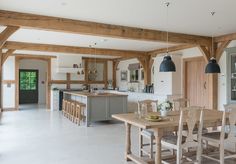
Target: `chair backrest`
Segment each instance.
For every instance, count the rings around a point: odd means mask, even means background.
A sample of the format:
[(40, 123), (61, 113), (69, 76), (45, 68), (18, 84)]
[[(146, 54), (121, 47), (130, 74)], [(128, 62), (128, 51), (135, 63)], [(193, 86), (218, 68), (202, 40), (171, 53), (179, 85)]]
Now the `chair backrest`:
[(189, 100), (185, 98), (176, 98), (178, 99), (174, 99), (173, 102), (173, 111), (178, 111), (182, 108), (189, 107), (190, 105)]
[[(195, 147), (199, 146), (201, 140), (203, 125), (204, 110), (201, 108), (194, 108), (189, 107), (185, 108), (181, 108), (180, 113), (179, 125), (178, 132), (178, 136), (177, 145), (184, 145), (186, 147)], [(187, 136), (186, 141), (182, 144), (182, 137), (183, 127), (186, 125), (187, 127)], [(198, 127), (198, 141), (197, 143), (194, 139), (194, 131), (195, 127)], [(184, 124), (185, 122), (186, 124)]]
[[(235, 106), (231, 104), (232, 105), (224, 105), (225, 109), (223, 113), (222, 123), (221, 134), (221, 138), (219, 139), (223, 140), (225, 139), (227, 141), (236, 143), (236, 106)], [(225, 131), (228, 126), (229, 130), (228, 128), (228, 133), (225, 138)]]
[(227, 113), (228, 112), (232, 110), (236, 110), (236, 104), (224, 104), (224, 109)]
[(141, 110), (144, 105), (147, 107), (147, 112), (157, 112), (158, 102), (158, 100), (151, 100), (147, 99), (147, 100), (138, 101), (138, 110)]

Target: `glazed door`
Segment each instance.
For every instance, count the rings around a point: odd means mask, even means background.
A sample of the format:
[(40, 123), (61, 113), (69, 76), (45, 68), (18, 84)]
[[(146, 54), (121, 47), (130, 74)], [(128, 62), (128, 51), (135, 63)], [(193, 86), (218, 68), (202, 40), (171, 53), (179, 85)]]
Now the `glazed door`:
[(203, 57), (199, 57), (199, 58), (188, 59), (184, 61), (185, 65), (185, 97), (189, 99), (190, 101), (190, 105), (193, 106), (201, 106), (207, 108), (209, 107), (209, 91), (208, 93), (209, 86), (208, 77), (205, 73), (205, 69), (206, 63)]
[(38, 70), (26, 70), (20, 69), (19, 72), (19, 103), (22, 104), (33, 104), (38, 103)]

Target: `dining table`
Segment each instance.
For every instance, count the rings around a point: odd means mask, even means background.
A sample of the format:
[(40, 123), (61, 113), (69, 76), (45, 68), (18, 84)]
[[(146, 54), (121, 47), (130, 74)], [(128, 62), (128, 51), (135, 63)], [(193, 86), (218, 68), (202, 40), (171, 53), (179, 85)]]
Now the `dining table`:
[[(125, 129), (126, 133), (125, 140), (125, 159), (128, 161), (132, 161), (138, 164), (148, 164), (150, 163), (161, 164), (162, 160), (161, 152), (162, 148), (161, 141), (164, 134), (172, 129), (172, 130), (177, 129), (179, 124), (180, 112), (178, 111), (170, 111), (167, 116), (163, 117), (161, 121), (155, 122), (147, 120), (143, 118), (138, 117), (136, 113), (116, 114), (112, 115), (113, 118), (120, 121), (125, 123)], [(152, 129), (154, 133), (156, 145), (155, 143), (155, 149), (153, 149), (157, 152), (155, 153), (154, 160), (147, 160), (139, 156), (132, 153), (131, 148), (131, 126), (138, 127), (136, 128), (143, 129)], [(216, 124), (221, 124), (222, 116), (223, 116), (223, 112), (212, 109), (204, 109), (204, 127), (212, 127), (218, 125)], [(150, 114), (153, 115), (160, 115), (160, 113), (156, 112), (154, 112)], [(184, 120), (184, 124), (186, 124), (186, 120)], [(183, 117), (186, 118), (188, 117)]]

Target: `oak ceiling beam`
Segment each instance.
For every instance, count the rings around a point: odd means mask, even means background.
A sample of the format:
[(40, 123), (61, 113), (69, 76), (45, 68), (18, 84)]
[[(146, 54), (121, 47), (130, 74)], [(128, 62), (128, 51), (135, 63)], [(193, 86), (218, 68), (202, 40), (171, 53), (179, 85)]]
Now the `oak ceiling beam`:
[(228, 34), (220, 36), (214, 38), (214, 42), (220, 42), (229, 41), (236, 40), (236, 33), (231, 33), (233, 34)]
[(1, 32), (0, 35), (0, 50), (2, 48), (4, 44), (11, 35), (19, 29), (19, 27), (13, 26), (8, 26), (4, 29), (5, 30)]
[(39, 58), (43, 58), (48, 59), (57, 58), (57, 56), (48, 55), (44, 55), (30, 54), (16, 53), (14, 53), (10, 56), (14, 56), (22, 58), (35, 58), (35, 59)]
[[(133, 27), (115, 25), (100, 23), (85, 21), (68, 19), (64, 18), (55, 17), (38, 15), (25, 13), (14, 12), (10, 11), (0, 10), (0, 25), (9, 26), (7, 25), (39, 29), (46, 30), (66, 32), (80, 34), (100, 36), (118, 38), (140, 40), (151, 41), (155, 41), (166, 42), (166, 31), (152, 30)], [(192, 44), (203, 45), (207, 46), (211, 44), (211, 38), (203, 36), (178, 33), (169, 32), (169, 42), (176, 43), (181, 43)]]
[(208, 47), (202, 46), (198, 46), (198, 47), (202, 53), (205, 60), (207, 62), (210, 60), (211, 56), (210, 48)]
[(227, 41), (225, 41), (220, 44), (217, 48), (216, 50), (216, 54), (215, 57), (216, 55), (216, 60), (219, 61), (223, 53), (225, 48), (229, 45), (231, 41), (229, 40)]
[(96, 58), (86, 57), (82, 57), (83, 60), (94, 61), (112, 61), (117, 58)]
[[(196, 45), (190, 44), (182, 44), (184, 45), (180, 45), (169, 47), (168, 50), (168, 52), (172, 52), (181, 50), (191, 48), (196, 47)], [(160, 48), (162, 49), (158, 49), (151, 51), (150, 51), (147, 53), (153, 57), (155, 57), (159, 54), (166, 53), (167, 49), (167, 48)]]
[(1, 63), (2, 62), (1, 64), (3, 65), (5, 61), (6, 61), (8, 57), (12, 55), (15, 51), (15, 49), (10, 49), (8, 50), (7, 51), (7, 52), (2, 54), (2, 56), (3, 54), (2, 59)]
[(139, 51), (119, 50), (111, 49), (96, 48), (96, 54), (95, 53), (95, 49), (93, 48), (82, 47), (68, 46), (59, 45), (43, 44), (32, 43), (20, 42), (12, 42), (8, 41), (4, 44), (3, 48), (20, 50), (39, 51), (51, 52), (66, 53), (80, 54), (100, 55), (116, 56), (121, 57), (143, 57), (145, 54), (145, 52)]

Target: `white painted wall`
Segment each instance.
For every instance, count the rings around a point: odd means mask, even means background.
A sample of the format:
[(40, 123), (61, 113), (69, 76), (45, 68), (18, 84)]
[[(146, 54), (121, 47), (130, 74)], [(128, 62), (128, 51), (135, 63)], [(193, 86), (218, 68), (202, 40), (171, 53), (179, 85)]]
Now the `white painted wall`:
[(38, 70), (38, 103), (41, 104), (46, 104), (46, 89), (47, 71), (47, 62), (45, 61), (39, 60), (23, 59), (24, 60), (20, 60), (19, 67), (19, 69), (33, 69)]
[[(15, 108), (15, 84), (9, 84), (11, 85), (3, 84), (2, 87), (2, 97), (3, 95), (2, 104), (3, 108)], [(2, 71), (3, 80), (15, 80), (15, 57), (11, 56), (7, 58), (7, 59), (3, 65), (3, 73)]]
[(154, 58), (154, 64), (153, 62), (154, 72), (154, 78), (153, 76), (154, 84), (154, 92), (155, 94), (164, 95), (181, 95), (181, 76), (182, 78), (181, 62), (182, 56), (180, 55), (173, 55), (172, 58), (176, 66), (176, 72), (170, 73), (172, 72), (159, 72), (159, 68), (161, 63), (163, 60), (163, 56), (161, 56)]

